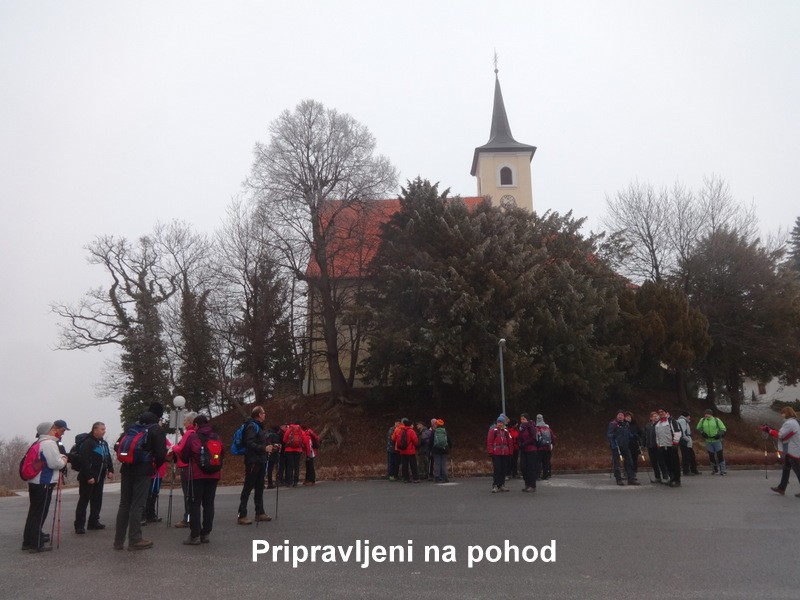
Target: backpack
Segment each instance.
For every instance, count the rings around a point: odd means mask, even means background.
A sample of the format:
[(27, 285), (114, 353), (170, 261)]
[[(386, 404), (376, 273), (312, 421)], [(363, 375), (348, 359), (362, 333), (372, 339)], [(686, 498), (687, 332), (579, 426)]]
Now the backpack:
[(537, 446), (542, 447), (549, 446), (552, 442), (552, 435), (549, 427), (541, 429), (537, 428)]
[(289, 429), (286, 448), (299, 449), (302, 447), (302, 434), (299, 427), (300, 426), (292, 425)]
[(257, 431), (260, 431), (260, 426), (257, 421), (249, 420), (243, 423), (234, 433), (233, 439), (230, 450), (232, 455), (246, 455), (246, 447), (243, 438), (244, 432), (247, 426), (252, 423), (256, 427)]
[(443, 427), (437, 427), (433, 433), (433, 449), (437, 451), (448, 451), (447, 434), (446, 429)]
[(198, 462), (200, 468), (204, 473), (211, 474), (221, 471), (223, 460), (223, 446), (221, 441), (217, 438), (211, 438), (201, 434), (196, 433), (201, 442), (200, 454)]
[(321, 442), (319, 436), (309, 428), (308, 433), (311, 439), (311, 443), (312, 449), (316, 450), (320, 448)]
[(155, 424), (144, 424), (138, 423), (131, 426), (120, 439), (115, 446), (117, 458), (121, 464), (140, 464), (152, 462), (152, 457), (150, 452), (145, 450), (149, 430)]
[(408, 449), (408, 428), (404, 427), (399, 437), (397, 445), (397, 449), (401, 451)]
[(76, 435), (75, 442), (67, 455), (69, 463), (74, 471), (80, 471), (83, 466), (81, 451), (82, 444), (85, 442), (89, 435), (87, 432)]
[(40, 442), (36, 440), (28, 449), (20, 461), (19, 468), (19, 473), (22, 480), (29, 481), (36, 477), (40, 473), (44, 466), (44, 462), (40, 455)]

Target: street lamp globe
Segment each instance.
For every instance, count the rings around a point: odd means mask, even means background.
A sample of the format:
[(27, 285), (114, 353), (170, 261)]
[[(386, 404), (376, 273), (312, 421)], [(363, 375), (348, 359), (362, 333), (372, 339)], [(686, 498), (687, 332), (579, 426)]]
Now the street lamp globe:
[(180, 395), (177, 395), (173, 400), (173, 405), (179, 410), (183, 408), (186, 404), (186, 401), (184, 397)]

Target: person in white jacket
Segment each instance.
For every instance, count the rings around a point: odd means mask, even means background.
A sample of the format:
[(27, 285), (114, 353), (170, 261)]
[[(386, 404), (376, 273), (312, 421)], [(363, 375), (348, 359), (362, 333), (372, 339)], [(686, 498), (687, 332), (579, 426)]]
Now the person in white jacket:
[(46, 546), (42, 531), (48, 512), (53, 489), (59, 481), (60, 472), (67, 464), (67, 457), (61, 453), (57, 444), (58, 437), (66, 428), (57, 426), (52, 422), (42, 422), (37, 428), (38, 442), (38, 453), (37, 460), (41, 466), (41, 470), (28, 482), (29, 502), (29, 509), (24, 529), (22, 550), (30, 552), (41, 552), (51, 550), (53, 546)]
[[(781, 480), (777, 487), (773, 487), (770, 489), (784, 496), (788, 484), (791, 471), (794, 471), (800, 483), (800, 424), (793, 408), (788, 406), (781, 409), (781, 414), (784, 418), (784, 423), (779, 430), (772, 429), (767, 425), (763, 425), (760, 429), (764, 432), (777, 439), (784, 445), (785, 449), (784, 465)], [(800, 493), (794, 495), (800, 498)]]

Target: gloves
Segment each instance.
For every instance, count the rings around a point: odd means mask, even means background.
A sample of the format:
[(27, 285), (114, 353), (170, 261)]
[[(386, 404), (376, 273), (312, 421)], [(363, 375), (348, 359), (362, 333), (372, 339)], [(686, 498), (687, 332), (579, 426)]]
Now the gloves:
[(771, 429), (768, 425), (767, 426), (766, 424), (759, 427), (760, 430), (765, 433), (770, 433)]

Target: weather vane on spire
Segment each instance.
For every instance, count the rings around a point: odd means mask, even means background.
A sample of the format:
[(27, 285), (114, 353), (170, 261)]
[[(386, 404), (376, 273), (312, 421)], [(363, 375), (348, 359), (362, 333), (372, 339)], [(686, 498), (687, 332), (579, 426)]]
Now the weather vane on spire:
[(498, 54), (495, 47), (493, 60), (494, 66), (494, 71), (497, 76), (498, 72)]

